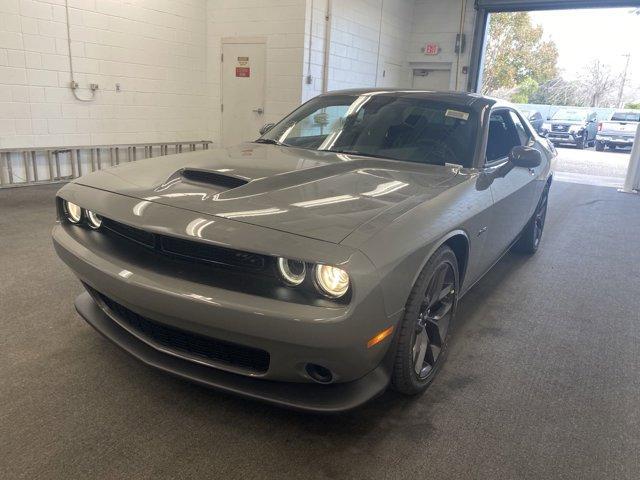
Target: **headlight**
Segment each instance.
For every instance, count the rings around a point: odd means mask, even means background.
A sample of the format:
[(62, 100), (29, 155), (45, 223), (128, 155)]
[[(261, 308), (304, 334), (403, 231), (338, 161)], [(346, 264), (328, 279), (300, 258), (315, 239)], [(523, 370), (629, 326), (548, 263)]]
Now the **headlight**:
[(82, 217), (82, 208), (74, 203), (65, 200), (64, 204), (64, 210), (68, 220), (72, 223), (76, 224), (79, 223)]
[(569, 132), (572, 133), (579, 133), (582, 129), (583, 128), (579, 125), (572, 125), (571, 127), (570, 125)]
[(86, 210), (87, 217), (89, 226), (94, 229), (98, 229), (101, 226), (102, 222), (102, 217), (94, 212), (90, 210)]
[(315, 268), (315, 280), (318, 287), (322, 293), (331, 298), (338, 298), (344, 295), (348, 290), (350, 281), (347, 272), (337, 267), (326, 265), (317, 265)]
[(551, 130), (551, 124), (549, 123), (543, 123), (541, 128), (544, 130)]
[(297, 260), (292, 260), (279, 257), (277, 261), (278, 270), (285, 283), (294, 286), (300, 285), (304, 280), (306, 276), (306, 267), (304, 262)]

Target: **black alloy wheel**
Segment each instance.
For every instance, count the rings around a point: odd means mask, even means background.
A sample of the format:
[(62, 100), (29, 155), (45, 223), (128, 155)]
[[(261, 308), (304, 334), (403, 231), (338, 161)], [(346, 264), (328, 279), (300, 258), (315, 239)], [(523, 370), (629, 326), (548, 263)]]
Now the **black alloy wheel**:
[(456, 256), (449, 247), (443, 246), (438, 249), (426, 264), (412, 290), (401, 325), (392, 380), (393, 387), (399, 392), (412, 395), (422, 392), (431, 382), (444, 361), (450, 332), (456, 310), (458, 295), (458, 266)]
[(534, 214), (523, 230), (520, 237), (514, 246), (514, 249), (520, 253), (531, 254), (535, 253), (538, 249), (542, 236), (545, 225), (548, 201), (548, 187), (546, 187), (537, 206)]
[(412, 354), (415, 372), (421, 380), (426, 378), (435, 367), (447, 337), (456, 293), (455, 284), (455, 277), (452, 267), (449, 263), (443, 263), (432, 277), (422, 302), (415, 327)]

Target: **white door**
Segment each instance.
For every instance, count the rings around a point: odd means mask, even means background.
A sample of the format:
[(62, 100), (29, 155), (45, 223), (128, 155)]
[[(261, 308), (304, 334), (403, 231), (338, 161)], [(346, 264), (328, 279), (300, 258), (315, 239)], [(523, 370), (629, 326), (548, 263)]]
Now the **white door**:
[(257, 138), (259, 134), (259, 130), (264, 123), (265, 77), (265, 43), (222, 43), (222, 142), (226, 147)]
[(451, 70), (421, 70), (414, 70), (413, 83), (413, 88), (426, 90), (441, 91), (448, 91), (451, 89), (450, 82)]
[(404, 68), (400, 65), (388, 62), (385, 62), (382, 74), (382, 78), (378, 85), (379, 87), (388, 88), (404, 88), (408, 87), (410, 70), (406, 68)]

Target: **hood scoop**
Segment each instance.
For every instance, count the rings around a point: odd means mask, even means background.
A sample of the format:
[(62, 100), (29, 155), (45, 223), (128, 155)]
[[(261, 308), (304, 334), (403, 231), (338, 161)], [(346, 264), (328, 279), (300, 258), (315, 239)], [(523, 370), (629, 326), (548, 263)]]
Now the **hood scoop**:
[(245, 185), (250, 182), (247, 179), (214, 171), (208, 170), (189, 168), (180, 170), (179, 175), (185, 182), (192, 183), (203, 184), (216, 187), (220, 187), (226, 189), (233, 189)]

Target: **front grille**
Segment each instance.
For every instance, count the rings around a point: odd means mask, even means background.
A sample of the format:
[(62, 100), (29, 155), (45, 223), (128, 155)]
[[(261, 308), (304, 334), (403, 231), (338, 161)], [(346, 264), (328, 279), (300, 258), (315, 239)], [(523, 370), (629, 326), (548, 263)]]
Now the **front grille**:
[(103, 218), (103, 227), (127, 239), (131, 240), (149, 247), (153, 247), (155, 243), (154, 235), (153, 233), (138, 229), (122, 223), (116, 222), (107, 218)]
[(189, 357), (209, 363), (225, 365), (255, 373), (264, 373), (268, 370), (270, 362), (269, 353), (264, 350), (219, 340), (159, 323), (142, 316), (130, 310), (90, 287), (86, 286), (88, 290), (96, 297), (129, 329), (148, 342), (169, 350), (184, 358)]
[(103, 226), (106, 233), (115, 233), (118, 239), (124, 238), (153, 249), (158, 253), (181, 258), (246, 270), (271, 272), (268, 267), (273, 264), (273, 259), (269, 256), (227, 248), (201, 242), (186, 240), (175, 237), (154, 233), (136, 228), (107, 218), (103, 218)]
[(566, 125), (552, 125), (552, 131), (559, 132), (567, 132), (569, 127)]

